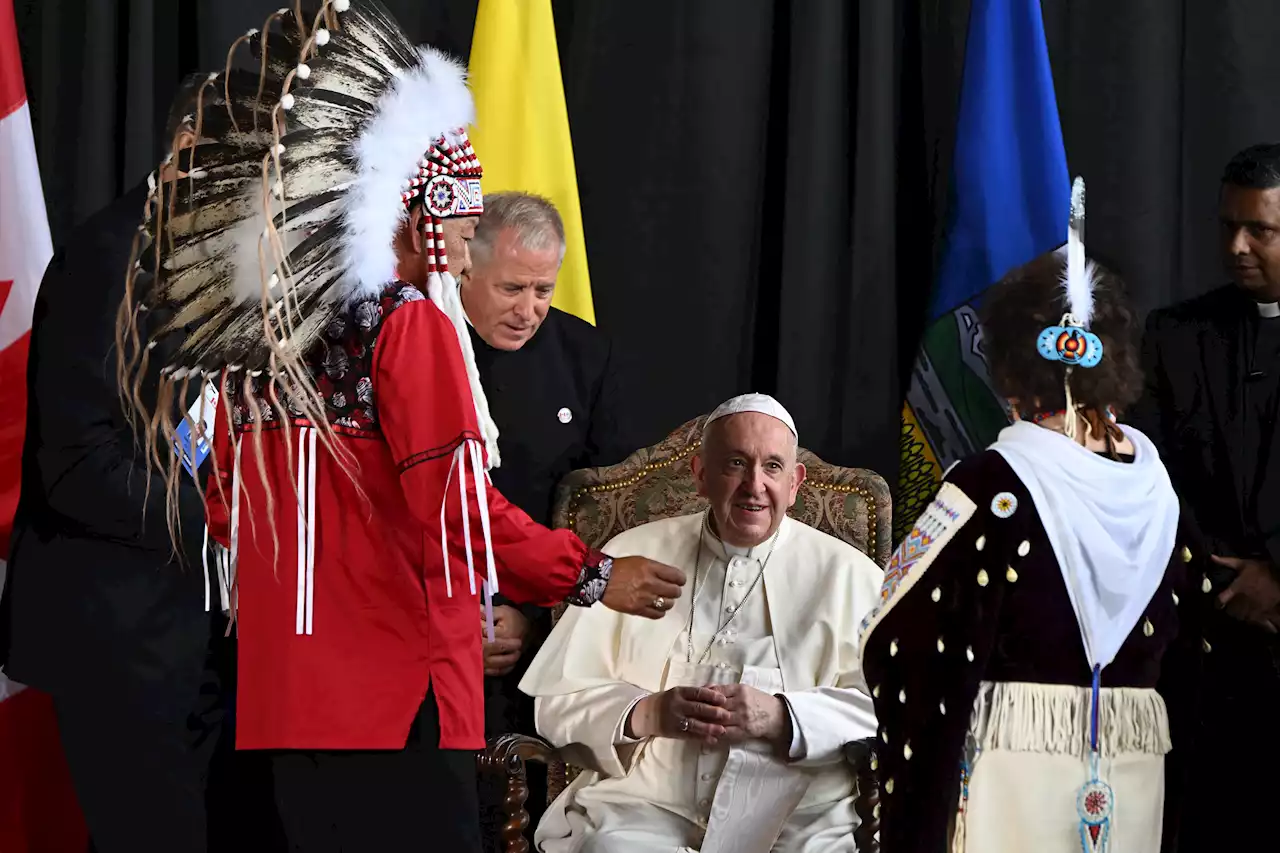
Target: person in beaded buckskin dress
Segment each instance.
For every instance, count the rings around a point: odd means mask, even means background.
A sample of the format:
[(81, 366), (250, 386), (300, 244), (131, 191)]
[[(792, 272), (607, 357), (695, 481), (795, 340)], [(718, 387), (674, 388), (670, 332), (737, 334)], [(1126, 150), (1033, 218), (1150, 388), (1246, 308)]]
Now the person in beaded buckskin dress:
[(877, 746), (882, 849), (887, 853), (1114, 851), (1144, 853), (1175, 849), (1184, 762), (1194, 726), (1203, 616), (1212, 599), (1205, 573), (1207, 555), (1180, 517), (1178, 501), (1150, 440), (1116, 421), (1112, 412), (1132, 402), (1141, 388), (1132, 315), (1117, 276), (1087, 264), (1084, 293), (1070, 280), (1084, 265), (1082, 245), (1069, 268), (1064, 318), (1061, 253), (1049, 254), (1008, 275), (985, 299), (982, 319), (992, 379), (1012, 405), (1015, 421), (989, 450), (957, 464), (890, 562), (879, 608), (863, 626), (863, 660), (880, 724)]

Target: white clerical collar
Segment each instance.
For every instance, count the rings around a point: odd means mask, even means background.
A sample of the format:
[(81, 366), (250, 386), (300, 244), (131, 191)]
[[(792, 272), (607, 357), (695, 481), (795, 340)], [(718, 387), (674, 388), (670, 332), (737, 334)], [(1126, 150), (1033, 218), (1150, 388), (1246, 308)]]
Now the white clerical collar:
[(1272, 302), (1258, 302), (1255, 303), (1259, 316), (1263, 318), (1275, 318), (1280, 317), (1280, 303)]
[(769, 551), (771, 547), (770, 543), (780, 539), (782, 535), (782, 528), (787, 522), (786, 518), (775, 534), (756, 546), (746, 547), (732, 545), (724, 541), (716, 534), (712, 528), (710, 512), (708, 510), (702, 528), (702, 535), (705, 545), (718, 559), (725, 560), (734, 557), (745, 557), (749, 559), (761, 560)]

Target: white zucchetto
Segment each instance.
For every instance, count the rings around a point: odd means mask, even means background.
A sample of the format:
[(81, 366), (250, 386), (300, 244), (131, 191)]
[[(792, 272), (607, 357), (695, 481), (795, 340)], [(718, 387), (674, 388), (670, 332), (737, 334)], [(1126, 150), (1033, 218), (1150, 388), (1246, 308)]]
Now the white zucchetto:
[(757, 393), (749, 393), (732, 398), (715, 409), (704, 424), (704, 430), (714, 421), (731, 415), (749, 412), (761, 413), (775, 418), (784, 423), (798, 440), (798, 433), (793, 418), (785, 408), (771, 396)]

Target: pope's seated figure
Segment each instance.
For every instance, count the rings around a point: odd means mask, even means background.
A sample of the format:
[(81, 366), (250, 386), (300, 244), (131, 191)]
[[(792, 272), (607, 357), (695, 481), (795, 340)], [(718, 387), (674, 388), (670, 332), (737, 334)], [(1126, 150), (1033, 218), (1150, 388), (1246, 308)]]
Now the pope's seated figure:
[(731, 399), (710, 415), (692, 468), (699, 491), (710, 503), (707, 513), (652, 522), (617, 535), (605, 549), (612, 555), (643, 555), (684, 569), (690, 582), (660, 620), (629, 619), (601, 607), (571, 608), (555, 627), (519, 687), (534, 698), (537, 730), (583, 771), (552, 805), (536, 829), (535, 844), (544, 853), (584, 853), (591, 851), (734, 853), (854, 851), (854, 777), (841, 752), (845, 743), (876, 735), (876, 720), (859, 663), (858, 624), (878, 600), (883, 574), (879, 566), (852, 546), (787, 517), (806, 472), (797, 461), (798, 438), (792, 417), (771, 397), (754, 394)]

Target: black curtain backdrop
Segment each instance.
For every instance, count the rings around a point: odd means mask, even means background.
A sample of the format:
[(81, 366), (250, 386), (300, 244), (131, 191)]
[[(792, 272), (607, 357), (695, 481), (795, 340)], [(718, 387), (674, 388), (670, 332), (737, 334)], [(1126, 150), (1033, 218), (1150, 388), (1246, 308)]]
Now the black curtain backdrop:
[[(896, 484), (901, 396), (918, 340), (945, 219), (950, 154), (969, 9), (967, 0), (554, 0), (599, 326), (617, 339), (631, 363), (638, 425), (649, 441), (733, 394), (755, 389), (775, 394), (793, 411), (804, 444), (833, 462), (874, 468)], [(1214, 241), (1217, 177), (1230, 154), (1249, 143), (1280, 138), (1280, 117), (1273, 95), (1280, 66), (1272, 35), (1280, 30), (1280, 4), (1263, 0), (1042, 0), (1070, 166), (1090, 183), (1090, 247), (1127, 277), (1142, 312), (1220, 284)], [(20, 40), (55, 239), (150, 171), (168, 103), (183, 73), (222, 67), (229, 43), (280, 5), (280, 0), (16, 0)], [(477, 0), (384, 0), (412, 36), (467, 58)]]

